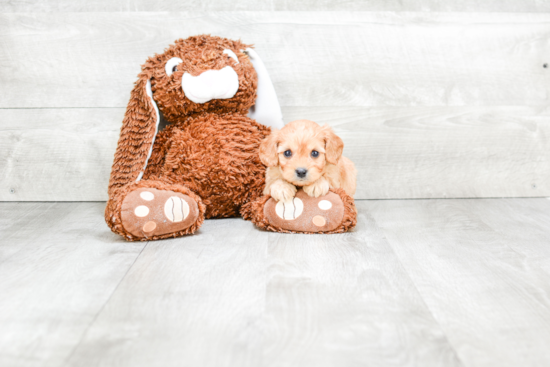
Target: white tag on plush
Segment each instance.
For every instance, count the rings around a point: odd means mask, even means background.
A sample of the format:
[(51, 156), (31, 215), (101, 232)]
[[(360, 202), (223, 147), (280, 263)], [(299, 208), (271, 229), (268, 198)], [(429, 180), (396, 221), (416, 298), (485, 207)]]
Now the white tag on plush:
[(281, 129), (284, 125), (281, 109), (277, 98), (275, 90), (266, 68), (259, 56), (253, 49), (247, 47), (246, 51), (256, 71), (258, 77), (257, 96), (255, 105), (250, 108), (248, 116), (259, 123), (272, 128)]

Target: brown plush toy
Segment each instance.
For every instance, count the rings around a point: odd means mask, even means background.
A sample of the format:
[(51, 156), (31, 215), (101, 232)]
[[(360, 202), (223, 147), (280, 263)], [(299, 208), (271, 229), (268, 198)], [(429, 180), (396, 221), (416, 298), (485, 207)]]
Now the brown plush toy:
[[(283, 127), (281, 114), (273, 86), (261, 61), (250, 45), (223, 38), (204, 35), (177, 41), (162, 54), (149, 58), (143, 66), (131, 95), (124, 119), (109, 182), (109, 198), (105, 212), (105, 219), (112, 231), (131, 241), (168, 238), (194, 233), (206, 218), (219, 218), (243, 215), (264, 229), (282, 231), (301, 231), (294, 225), (299, 222), (289, 219), (277, 220), (274, 203), (262, 195), (265, 182), (265, 166), (261, 163), (258, 152), (260, 143), (271, 132), (270, 127), (279, 128)], [(335, 208), (327, 227), (303, 228), (305, 232), (343, 232), (355, 224), (355, 210), (352, 199), (339, 189), (328, 195)], [(160, 111), (169, 125), (159, 132)], [(308, 221), (309, 212), (306, 207), (301, 221)], [(273, 219), (266, 218), (266, 214), (273, 213)]]

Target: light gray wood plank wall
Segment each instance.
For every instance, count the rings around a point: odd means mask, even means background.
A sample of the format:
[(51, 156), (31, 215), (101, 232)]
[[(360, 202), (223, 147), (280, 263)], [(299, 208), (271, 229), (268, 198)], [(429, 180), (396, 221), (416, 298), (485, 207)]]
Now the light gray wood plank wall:
[[(284, 107), (283, 112), (288, 121), (304, 118), (331, 125), (347, 144), (343, 153), (355, 162), (359, 170), (359, 183), (356, 198), (403, 198), (539, 196), (550, 195), (550, 150), (548, 146), (550, 109), (542, 107), (379, 107), (375, 108), (323, 107)], [(0, 200), (9, 201), (55, 200), (59, 201), (106, 200), (108, 179), (124, 109), (0, 109)]]
[(439, 0), (414, 0), (410, 1), (386, 0), (363, 1), (357, 0), (303, 0), (299, 1), (287, 0), (272, 0), (268, 1), (246, 0), (216, 0), (212, 1), (193, 0), (176, 2), (164, 0), (140, 0), (124, 1), (98, 0), (81, 2), (66, 0), (38, 0), (34, 1), (22, 0), (0, 0), (0, 12), (72, 12), (117, 11), (131, 12), (140, 11), (222, 11), (315, 11), (330, 10), (335, 11), (429, 11), (452, 12), (538, 12), (550, 10), (550, 4), (543, 0), (524, 0), (520, 2), (515, 0), (487, 0), (482, 2), (474, 0), (455, 1)]
[(550, 63), (550, 48), (546, 47), (550, 34), (550, 14), (475, 13), (305, 12), (258, 12), (170, 13), (141, 12), (137, 13), (106, 13), (0, 14), (0, 82), (10, 93), (0, 94), (0, 108), (55, 107), (125, 107), (136, 76), (147, 57), (161, 52), (176, 39), (206, 33), (240, 39), (254, 45), (265, 62), (276, 88), (282, 106), (386, 106), (547, 105), (550, 93), (550, 68), (542, 68), (545, 63)]
[(67, 201), (107, 201), (106, 191), (111, 167), (125, 109), (0, 109), (0, 201), (42, 201), (46, 200)]
[[(287, 121), (303, 117), (333, 124), (346, 143), (345, 153), (359, 166), (358, 198), (397, 198), (550, 196), (550, 161), (548, 105), (550, 93), (550, 59), (550, 13), (480, 13), (484, 8), (475, 13), (393, 12), (198, 12), (166, 13), (152, 12), (94, 13), (7, 13), (0, 13), (0, 83), (9, 93), (0, 93), (0, 200), (105, 200), (109, 171), (125, 105), (141, 63), (155, 52), (160, 52), (175, 39), (203, 32), (238, 38), (255, 44), (271, 73)], [(546, 4), (524, 2), (525, 9)], [(4, 6), (21, 6), (23, 2), (3, 2)], [(36, 3), (47, 8), (52, 2)]]

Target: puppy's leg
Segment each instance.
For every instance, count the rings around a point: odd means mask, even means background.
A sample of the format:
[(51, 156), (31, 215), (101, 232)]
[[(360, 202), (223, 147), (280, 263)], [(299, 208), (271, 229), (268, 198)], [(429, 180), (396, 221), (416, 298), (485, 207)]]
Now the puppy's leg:
[(312, 184), (307, 186), (304, 186), (303, 189), (310, 197), (314, 197), (317, 198), (321, 196), (325, 196), (329, 191), (330, 187), (329, 181), (324, 177), (323, 176), (320, 178)]
[(289, 183), (283, 179), (282, 174), (279, 167), (268, 167), (266, 171), (266, 185), (264, 190), (264, 194), (273, 197), (277, 201), (286, 201), (292, 199), (295, 195), (297, 190), (295, 186)]
[(270, 187), (269, 194), (272, 197), (277, 201), (281, 201), (285, 202), (295, 197), (297, 190), (295, 186), (283, 180), (279, 179), (272, 183)]
[(356, 191), (357, 171), (353, 162), (347, 158), (342, 156), (338, 164), (338, 171), (340, 178), (340, 183), (341, 181), (340, 187), (345, 190), (347, 194), (353, 197)]

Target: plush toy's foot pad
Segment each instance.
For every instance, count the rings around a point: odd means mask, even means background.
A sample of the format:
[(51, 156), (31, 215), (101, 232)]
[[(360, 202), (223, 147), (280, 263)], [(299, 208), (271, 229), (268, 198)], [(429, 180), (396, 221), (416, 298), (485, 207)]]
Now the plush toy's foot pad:
[(139, 188), (129, 193), (125, 198), (122, 204), (122, 208), (121, 217), (124, 228), (133, 235), (140, 238), (148, 238), (181, 231), (189, 227), (196, 222), (199, 215), (198, 205), (195, 200), (186, 195), (177, 192), (165, 190), (158, 190), (154, 188)]
[(326, 196), (316, 198), (308, 196), (303, 190), (299, 190), (294, 198), (286, 202), (278, 202), (271, 198), (266, 202), (264, 209), (264, 214), (269, 223), (274, 227), (297, 232), (308, 232), (312, 233), (333, 231), (342, 224), (344, 217), (344, 204), (340, 196), (333, 192), (329, 192)]

